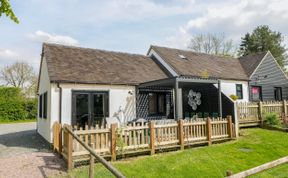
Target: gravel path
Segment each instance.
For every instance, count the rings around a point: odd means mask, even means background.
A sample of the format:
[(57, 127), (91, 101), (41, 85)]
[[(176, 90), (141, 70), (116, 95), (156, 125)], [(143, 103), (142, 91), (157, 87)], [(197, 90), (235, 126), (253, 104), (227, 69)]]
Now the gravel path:
[(49, 145), (36, 131), (36, 122), (32, 123), (8, 124), (0, 124), (0, 178), (12, 178), (16, 177), (31, 178), (43, 178), (50, 177), (61, 174), (65, 174), (64, 168), (66, 164), (59, 157), (49, 150)]
[(26, 153), (12, 157), (0, 158), (0, 178), (44, 178), (57, 176), (63, 174), (65, 174), (65, 169), (64, 171), (65, 164), (62, 159), (50, 152), (36, 152), (32, 153)]

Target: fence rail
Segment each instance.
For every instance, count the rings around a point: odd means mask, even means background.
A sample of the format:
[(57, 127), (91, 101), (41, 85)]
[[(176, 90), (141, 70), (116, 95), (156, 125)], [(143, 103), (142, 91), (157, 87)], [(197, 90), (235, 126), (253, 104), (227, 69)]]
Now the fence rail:
[[(83, 146), (82, 142), (90, 146), (93, 151), (98, 155), (108, 157), (115, 161), (117, 156), (141, 154), (145, 152), (152, 154), (166, 149), (177, 148), (183, 149), (188, 146), (198, 144), (206, 144), (210, 145), (216, 141), (222, 141), (234, 138), (235, 136), (235, 129), (230, 116), (226, 118), (211, 118), (192, 120), (181, 120), (172, 122), (165, 124), (157, 124), (153, 121), (146, 123), (135, 123), (122, 127), (117, 128), (117, 124), (111, 124), (110, 127), (99, 127), (99, 126), (88, 128), (88, 125), (84, 128), (73, 128), (70, 126), (74, 133), (81, 142), (72, 137), (71, 134), (66, 134), (68, 129), (61, 129), (61, 125), (58, 123), (54, 123), (54, 132), (59, 134), (59, 130), (64, 131), (62, 151), (62, 156), (68, 160), (68, 167), (73, 166), (74, 163), (80, 160), (88, 160), (91, 153)], [(54, 145), (58, 139), (59, 141), (59, 135), (54, 138)]]
[(77, 142), (82, 146), (89, 152), (90, 156), (90, 161), (89, 176), (90, 178), (94, 177), (94, 157), (111, 172), (115, 177), (120, 178), (124, 178), (126, 177), (108, 162), (103, 158), (96, 153), (91, 146), (93, 146), (93, 142), (92, 145), (88, 146), (88, 144), (82, 140), (79, 136), (72, 131), (72, 127), (68, 125), (64, 125), (64, 139), (65, 137), (67, 141), (65, 142), (64, 140), (64, 148), (67, 147), (68, 147), (67, 151), (68, 169), (72, 169), (73, 166), (71, 154), (72, 149), (70, 146), (72, 145), (71, 142)]
[(259, 103), (253, 102), (245, 102), (237, 103), (237, 108), (239, 124), (240, 127), (252, 126), (256, 126), (261, 124), (262, 123), (263, 123), (265, 113), (269, 113), (273, 112), (278, 114), (280, 116), (284, 116), (286, 117), (288, 115), (287, 110), (288, 105), (286, 100), (282, 100), (284, 101), (273, 101), (257, 102)]

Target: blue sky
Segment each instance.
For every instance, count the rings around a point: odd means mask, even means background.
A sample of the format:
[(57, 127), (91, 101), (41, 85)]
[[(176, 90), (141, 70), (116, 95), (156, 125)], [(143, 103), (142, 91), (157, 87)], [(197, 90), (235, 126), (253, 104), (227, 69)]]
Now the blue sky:
[(216, 0), (212, 1), (188, 0), (143, 0), (139, 1), (133, 0), (108, 0), (104, 1), (90, 0), (83, 1), (77, 0), (28, 0), (22, 1), (10, 0), (13, 10), (20, 20), (20, 24), (16, 24), (3, 15), (0, 19), (0, 67), (6, 66), (18, 60), (27, 62), (34, 66), (37, 71), (39, 65), (42, 42), (49, 42), (109, 50), (145, 54), (151, 44), (167, 46), (179, 48), (186, 48), (190, 38), (194, 35), (204, 33), (225, 33), (226, 37), (234, 40), (235, 44), (239, 43), (241, 36), (255, 28), (258, 25), (265, 24), (269, 25), (274, 30), (280, 31), (285, 37), (288, 33), (288, 0), (237, 0)]

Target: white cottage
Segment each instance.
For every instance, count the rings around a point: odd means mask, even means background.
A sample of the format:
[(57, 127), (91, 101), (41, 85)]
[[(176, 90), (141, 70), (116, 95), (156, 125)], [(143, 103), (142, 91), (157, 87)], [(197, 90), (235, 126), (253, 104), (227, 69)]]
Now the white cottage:
[[(44, 43), (43, 45), (38, 87), (39, 103), (37, 130), (48, 142), (52, 142), (52, 125), (57, 121), (63, 124), (75, 125), (79, 127), (86, 125), (105, 124), (115, 120), (120, 123), (126, 123), (130, 121), (139, 119), (152, 120), (159, 120), (192, 118), (196, 115), (200, 117), (225, 117), (231, 114), (235, 123), (237, 119), (235, 113), (235, 103), (229, 96), (238, 95), (238, 101), (249, 101), (249, 96), (253, 80), (261, 75), (266, 76), (262, 81), (267, 85), (274, 81), (278, 82), (273, 91), (281, 87), (286, 90), (287, 79), (279, 67), (270, 53), (264, 56), (256, 56), (244, 59), (237, 59), (229, 57), (223, 57), (170, 48), (155, 46), (151, 46), (147, 56), (68, 46)], [(274, 64), (275, 70), (271, 71), (267, 66)], [(274, 92), (278, 97), (280, 93)]]
[[(128, 120), (136, 119), (136, 106), (135, 102), (136, 98), (136, 86), (141, 83), (153, 80), (167, 78), (167, 76), (152, 59), (146, 56), (92, 49), (83, 48), (43, 43), (38, 89), (39, 99), (39, 105), (37, 126), (37, 130), (48, 142), (52, 142), (52, 127), (54, 122), (57, 121), (63, 124), (82, 125), (86, 123), (90, 125), (103, 122), (103, 118), (112, 117)], [(120, 118), (122, 114), (125, 118)]]

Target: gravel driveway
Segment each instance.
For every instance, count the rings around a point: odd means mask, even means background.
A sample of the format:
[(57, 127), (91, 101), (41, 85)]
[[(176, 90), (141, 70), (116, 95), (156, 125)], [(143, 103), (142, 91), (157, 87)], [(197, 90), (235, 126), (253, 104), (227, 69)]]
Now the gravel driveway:
[(0, 124), (0, 178), (21, 177), (26, 178), (31, 178), (52, 177), (56, 175), (65, 173), (64, 171), (65, 163), (55, 154), (49, 150), (49, 145), (41, 136), (37, 134), (36, 129), (36, 122), (32, 123), (6, 124)]

